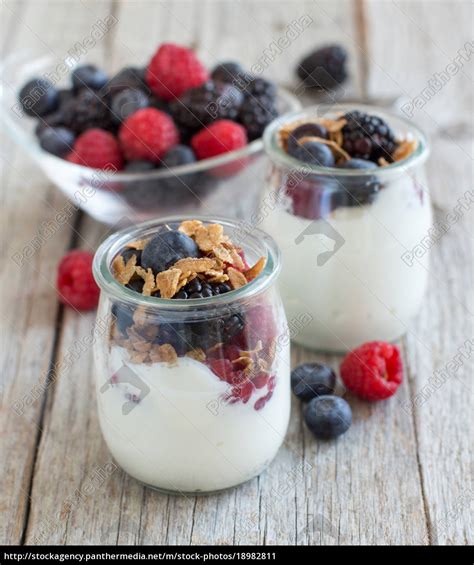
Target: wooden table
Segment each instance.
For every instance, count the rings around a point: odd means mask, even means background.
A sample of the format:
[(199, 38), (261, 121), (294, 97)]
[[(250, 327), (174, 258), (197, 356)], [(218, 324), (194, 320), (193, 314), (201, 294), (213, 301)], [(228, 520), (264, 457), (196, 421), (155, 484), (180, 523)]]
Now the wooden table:
[[(110, 473), (111, 458), (99, 431), (93, 387), (91, 352), (87, 348), (56, 374), (53, 369), (90, 334), (94, 313), (80, 315), (58, 305), (53, 284), (58, 260), (71, 246), (94, 250), (108, 230), (79, 212), (20, 267), (10, 258), (33, 238), (66, 202), (19, 147), (2, 137), (2, 365), (0, 539), (3, 543), (103, 544), (461, 544), (472, 543), (472, 460), (470, 456), (472, 421), (472, 351), (450, 378), (435, 382), (435, 372), (443, 369), (473, 336), (472, 209), (468, 206), (462, 217), (433, 247), (429, 290), (423, 308), (408, 337), (400, 341), (406, 366), (406, 378), (396, 398), (374, 405), (353, 401), (354, 421), (351, 431), (334, 443), (317, 443), (302, 425), (300, 404), (294, 402), (288, 436), (274, 463), (261, 477), (223, 494), (206, 497), (166, 496), (144, 487), (118, 469)], [(3, 55), (26, 46), (62, 58), (70, 47), (90, 34), (93, 25), (112, 14), (118, 21), (86, 57), (115, 69), (125, 63), (142, 65), (158, 42), (167, 40), (193, 45), (208, 64), (220, 59), (239, 59), (250, 68), (272, 41), (286, 34), (290, 23), (308, 14), (314, 22), (277, 56), (265, 73), (282, 84), (294, 84), (293, 69), (296, 61), (312, 47), (329, 41), (343, 43), (350, 52), (352, 81), (345, 89), (345, 98), (369, 99), (405, 96), (405, 102), (422, 93), (435, 74), (443, 72), (457, 58), (458, 71), (414, 113), (414, 119), (432, 138), (432, 155), (428, 168), (436, 222), (442, 219), (468, 190), (472, 197), (472, 60), (458, 57), (471, 37), (472, 6), (468, 1), (384, 1), (270, 2), (260, 1), (186, 2), (5, 0), (1, 3)], [(294, 363), (316, 359), (338, 366), (339, 358), (321, 356), (294, 346)]]

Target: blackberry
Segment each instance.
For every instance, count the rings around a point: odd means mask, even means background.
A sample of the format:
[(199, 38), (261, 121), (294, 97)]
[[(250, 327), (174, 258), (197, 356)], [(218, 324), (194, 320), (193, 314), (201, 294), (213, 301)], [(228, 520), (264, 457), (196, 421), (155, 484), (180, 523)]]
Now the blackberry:
[(126, 248), (121, 252), (121, 256), (126, 264), (133, 255), (137, 256), (136, 265), (140, 266), (141, 262), (141, 250), (139, 250), (131, 248)]
[(396, 147), (396, 143), (394, 134), (384, 120), (376, 116), (372, 116), (359, 111), (353, 111), (343, 115), (347, 122), (342, 130), (343, 138), (343, 147), (351, 157), (377, 162), (379, 158), (383, 157), (390, 162), (392, 161), (392, 154)]
[(331, 45), (319, 49), (311, 53), (302, 60), (297, 68), (297, 73), (306, 86), (317, 89), (329, 91), (335, 88), (346, 80), (347, 76), (346, 68), (347, 52), (343, 47), (336, 45)]
[(256, 77), (249, 79), (243, 90), (246, 97), (253, 97), (258, 99), (262, 99), (266, 102), (271, 101), (274, 105), (276, 98), (276, 88), (275, 84), (260, 77)]
[(236, 88), (231, 85), (213, 81), (209, 81), (198, 87), (190, 89), (183, 94), (180, 98), (173, 101), (170, 106), (172, 115), (176, 123), (180, 126), (195, 131), (199, 130), (204, 126), (218, 119), (226, 119), (235, 120), (238, 115), (239, 109), (243, 99), (242, 93)]
[(94, 92), (87, 90), (82, 90), (76, 97), (65, 104), (63, 112), (65, 125), (77, 134), (81, 133), (88, 129), (97, 128), (112, 131), (114, 130), (109, 109), (101, 96)]
[(174, 298), (179, 299), (187, 299), (206, 298), (219, 295), (230, 291), (231, 287), (226, 283), (211, 283), (203, 281), (196, 277), (181, 289)]
[(247, 96), (240, 110), (239, 120), (245, 128), (250, 141), (257, 139), (261, 137), (265, 128), (278, 114), (272, 99), (264, 95), (259, 97)]

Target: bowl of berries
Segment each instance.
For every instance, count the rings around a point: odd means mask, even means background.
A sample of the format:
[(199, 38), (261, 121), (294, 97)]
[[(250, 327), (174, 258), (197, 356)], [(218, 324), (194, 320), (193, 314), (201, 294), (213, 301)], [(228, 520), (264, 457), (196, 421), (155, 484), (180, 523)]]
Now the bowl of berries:
[(3, 86), (0, 92), (0, 116), (11, 135), (39, 165), (52, 182), (58, 186), (75, 205), (105, 224), (129, 224), (167, 214), (223, 214), (234, 217), (248, 215), (257, 207), (265, 173), (263, 144), (261, 138), (266, 125), (279, 115), (299, 108), (299, 102), (288, 92), (262, 77), (252, 75), (235, 62), (220, 63), (209, 72), (191, 49), (173, 44), (162, 44), (145, 67), (126, 67), (111, 75), (93, 64), (80, 64), (71, 57), (59, 62), (48, 56), (38, 58), (26, 51), (7, 58), (0, 68)]

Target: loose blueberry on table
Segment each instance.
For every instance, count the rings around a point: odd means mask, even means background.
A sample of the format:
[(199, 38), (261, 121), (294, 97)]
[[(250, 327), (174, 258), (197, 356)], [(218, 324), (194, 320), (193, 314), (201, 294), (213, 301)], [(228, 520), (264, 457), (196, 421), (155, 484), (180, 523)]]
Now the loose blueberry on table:
[(273, 367), (275, 340), (277, 336), (277, 326), (270, 306), (260, 301), (251, 307), (227, 306), (224, 315), (222, 308), (216, 306), (215, 317), (210, 312), (205, 319), (190, 318), (184, 322), (170, 319), (159, 307), (159, 301), (163, 299), (190, 302), (197, 299), (204, 300), (229, 293), (250, 283), (264, 269), (265, 261), (262, 257), (251, 268), (247, 263), (242, 249), (233, 244), (220, 224), (204, 224), (197, 220), (187, 220), (178, 225), (164, 226), (146, 240), (129, 243), (113, 260), (112, 271), (117, 281), (131, 291), (156, 300), (156, 312), (144, 313), (130, 305), (116, 302), (112, 310), (115, 317), (115, 328), (112, 333), (114, 342), (127, 350), (130, 360), (139, 363), (172, 362), (179, 357), (187, 356), (206, 364), (217, 377), (229, 385), (223, 400), (230, 404), (251, 402), (254, 410), (261, 410), (272, 396), (276, 383)]

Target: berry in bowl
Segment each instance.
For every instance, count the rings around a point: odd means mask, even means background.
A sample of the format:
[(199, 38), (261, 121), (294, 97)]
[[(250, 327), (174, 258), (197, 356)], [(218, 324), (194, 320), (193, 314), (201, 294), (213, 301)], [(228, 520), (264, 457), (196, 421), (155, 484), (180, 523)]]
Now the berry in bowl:
[(278, 115), (298, 108), (299, 104), (293, 96), (262, 77), (249, 75), (238, 63), (220, 63), (210, 73), (190, 49), (172, 44), (162, 44), (145, 67), (126, 67), (111, 76), (92, 64), (76, 65), (73, 58), (58, 63), (50, 57), (36, 59), (29, 53), (19, 53), (6, 60), (0, 69), (4, 85), (0, 97), (0, 115), (13, 137), (36, 161), (51, 180), (78, 206), (100, 221), (109, 224), (129, 224), (163, 215), (194, 213), (243, 217), (257, 207), (264, 174), (263, 144), (261, 137), (265, 126)]
[(309, 313), (313, 320), (294, 336), (295, 341), (312, 348), (327, 351), (344, 351), (352, 349), (361, 342), (377, 340), (393, 341), (405, 333), (421, 304), (427, 282), (428, 254), (418, 252), (420, 243), (431, 227), (431, 206), (423, 165), (429, 152), (425, 136), (411, 123), (374, 107), (364, 106), (321, 106), (277, 118), (266, 130), (263, 140), (271, 162), (264, 202), (271, 200), (274, 204), (263, 220), (263, 228), (274, 237), (282, 251), (283, 263), (280, 288), (289, 319)]
[(290, 372), (288, 329), (282, 305), (275, 283), (280, 268), (279, 253), (272, 239), (258, 230), (243, 236), (240, 224), (230, 220), (169, 218), (122, 230), (108, 238), (97, 251), (93, 266), (95, 278), (101, 290), (97, 319), (97, 337), (94, 350), (99, 415), (103, 436), (114, 458), (130, 475), (153, 487), (170, 492), (204, 493), (229, 488), (257, 476), (272, 460), (284, 439), (290, 412)]

